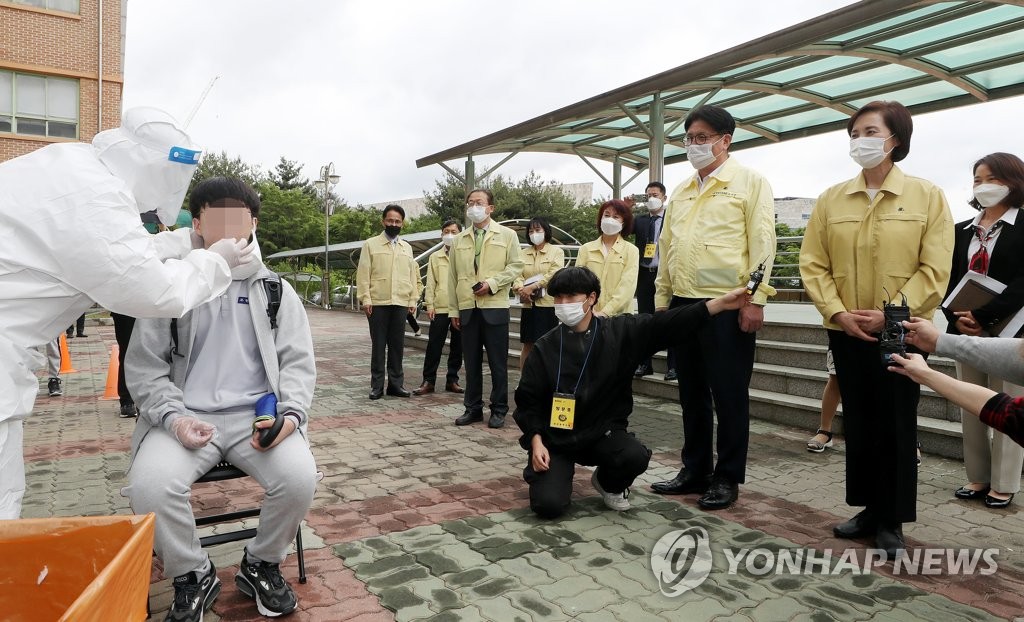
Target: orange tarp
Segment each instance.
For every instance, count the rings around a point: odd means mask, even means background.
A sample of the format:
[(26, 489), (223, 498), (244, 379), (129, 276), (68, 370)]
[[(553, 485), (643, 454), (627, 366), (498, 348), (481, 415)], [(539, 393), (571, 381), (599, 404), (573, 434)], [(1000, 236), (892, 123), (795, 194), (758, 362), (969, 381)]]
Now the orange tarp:
[(0, 521), (0, 617), (9, 622), (47, 621), (101, 622), (145, 620), (151, 572), (154, 514), (142, 516), (113, 516), (31, 519)]

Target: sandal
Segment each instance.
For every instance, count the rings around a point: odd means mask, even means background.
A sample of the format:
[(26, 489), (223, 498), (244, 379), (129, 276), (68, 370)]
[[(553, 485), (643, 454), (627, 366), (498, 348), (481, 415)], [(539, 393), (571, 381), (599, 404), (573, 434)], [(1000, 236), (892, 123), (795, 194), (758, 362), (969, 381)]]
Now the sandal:
[(825, 435), (827, 439), (826, 443), (821, 443), (812, 438), (807, 444), (807, 450), (811, 452), (818, 453), (824, 452), (825, 449), (833, 446), (833, 432), (824, 430), (819, 428), (815, 433), (815, 437), (819, 435)]

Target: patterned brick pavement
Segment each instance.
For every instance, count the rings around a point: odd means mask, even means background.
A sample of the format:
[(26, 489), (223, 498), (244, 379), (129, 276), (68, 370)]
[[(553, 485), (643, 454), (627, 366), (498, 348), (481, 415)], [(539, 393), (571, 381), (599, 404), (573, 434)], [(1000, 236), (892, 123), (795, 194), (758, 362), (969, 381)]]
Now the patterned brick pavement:
[[(830, 526), (853, 513), (843, 502), (843, 447), (816, 456), (803, 450), (808, 431), (754, 421), (747, 480), (736, 506), (714, 514), (697, 509), (694, 497), (662, 498), (646, 492), (646, 484), (675, 473), (682, 438), (677, 404), (638, 396), (633, 429), (655, 452), (651, 468), (639, 481), (631, 499), (635, 509), (620, 514), (605, 509), (589, 484), (590, 471), (578, 468), (572, 512), (558, 521), (539, 521), (526, 508), (527, 490), (520, 476), (525, 456), (517, 444), (515, 426), (497, 431), (478, 425), (457, 429), (451, 421), (462, 412), (460, 396), (440, 392), (423, 398), (367, 400), (369, 343), (362, 316), (310, 309), (320, 379), (310, 427), (313, 452), (324, 475), (303, 530), (309, 583), (299, 586), (294, 555), (283, 566), (301, 601), (296, 620), (624, 620), (992, 620), (1024, 616), (1024, 516), (1015, 504), (1006, 513), (952, 500), (951, 491), (963, 482), (963, 464), (927, 455), (920, 471), (919, 521), (904, 529), (913, 552), (927, 548), (998, 549), (998, 570), (992, 575), (912, 575), (894, 572), (892, 563), (863, 572), (793, 574), (768, 572), (740, 563), (732, 574), (726, 549), (748, 548), (771, 552), (812, 549), (833, 568), (848, 547), (862, 560), (868, 543), (833, 539)], [(126, 513), (130, 510), (118, 491), (124, 485), (128, 443), (134, 422), (117, 418), (117, 402), (101, 402), (113, 328), (96, 326), (88, 338), (69, 341), (77, 373), (66, 377), (63, 398), (39, 397), (35, 415), (26, 422), (27, 492), (24, 517)], [(671, 530), (698, 528), (707, 532), (715, 564), (706, 582), (678, 597), (662, 595), (649, 556), (656, 540)], [(243, 543), (210, 548), (225, 587), (207, 620), (262, 620), (233, 582)], [(196, 486), (193, 499), (199, 514), (258, 502), (262, 491), (249, 479)], [(173, 592), (155, 562), (151, 598), (155, 619), (162, 619)], [(407, 349), (406, 385), (419, 385), (422, 351)]]

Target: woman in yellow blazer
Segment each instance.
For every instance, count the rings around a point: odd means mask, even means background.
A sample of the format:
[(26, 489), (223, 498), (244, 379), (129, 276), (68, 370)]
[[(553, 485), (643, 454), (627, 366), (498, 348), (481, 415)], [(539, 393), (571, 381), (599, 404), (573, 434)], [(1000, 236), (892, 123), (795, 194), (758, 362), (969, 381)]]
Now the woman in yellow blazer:
[(606, 316), (614, 316), (633, 312), (633, 301), (637, 283), (639, 262), (639, 252), (636, 246), (625, 240), (632, 232), (633, 215), (627, 204), (617, 199), (603, 203), (598, 214), (597, 226), (601, 234), (599, 238), (583, 245), (579, 250), (575, 265), (589, 268), (599, 277), (603, 293), (595, 307), (595, 313)]
[[(890, 559), (905, 548), (901, 523), (916, 521), (916, 413), (921, 387), (908, 378), (887, 371), (878, 340), (885, 324), (882, 302), (907, 303), (910, 315), (930, 319), (940, 302), (949, 278), (953, 245), (953, 222), (943, 192), (931, 182), (906, 175), (894, 164), (908, 155), (913, 124), (909, 111), (897, 102), (874, 101), (861, 108), (849, 119), (850, 155), (863, 170), (850, 180), (831, 187), (819, 197), (806, 228), (799, 263), (805, 289), (824, 319), (842, 399), (846, 445), (846, 502), (866, 508), (850, 520), (833, 527), (837, 538), (874, 538), (876, 548), (884, 550)], [(890, 332), (898, 337), (903, 328), (898, 326)]]
[[(523, 345), (519, 363), (520, 370), (537, 339), (559, 324), (554, 313), (554, 299), (546, 293), (547, 283), (557, 270), (564, 267), (565, 261), (563, 248), (550, 245), (552, 234), (551, 226), (544, 217), (535, 217), (528, 222), (527, 232), (530, 246), (523, 250), (521, 255), (525, 265), (522, 274), (513, 284), (513, 289), (522, 304), (520, 328), (520, 340)], [(525, 281), (532, 281), (528, 286)]]

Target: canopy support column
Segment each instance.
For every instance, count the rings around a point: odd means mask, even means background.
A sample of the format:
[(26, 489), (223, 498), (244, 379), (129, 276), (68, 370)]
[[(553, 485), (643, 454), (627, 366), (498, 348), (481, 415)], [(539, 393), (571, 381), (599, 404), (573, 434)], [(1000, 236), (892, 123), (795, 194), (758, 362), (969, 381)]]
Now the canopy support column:
[(622, 189), (622, 165), (620, 156), (616, 155), (613, 161), (612, 193), (612, 198), (617, 200), (621, 199)]
[(649, 119), (651, 134), (649, 160), (650, 165), (649, 180), (662, 182), (664, 174), (664, 153), (665, 139), (664, 106), (661, 99), (661, 93), (656, 91), (651, 105)]

